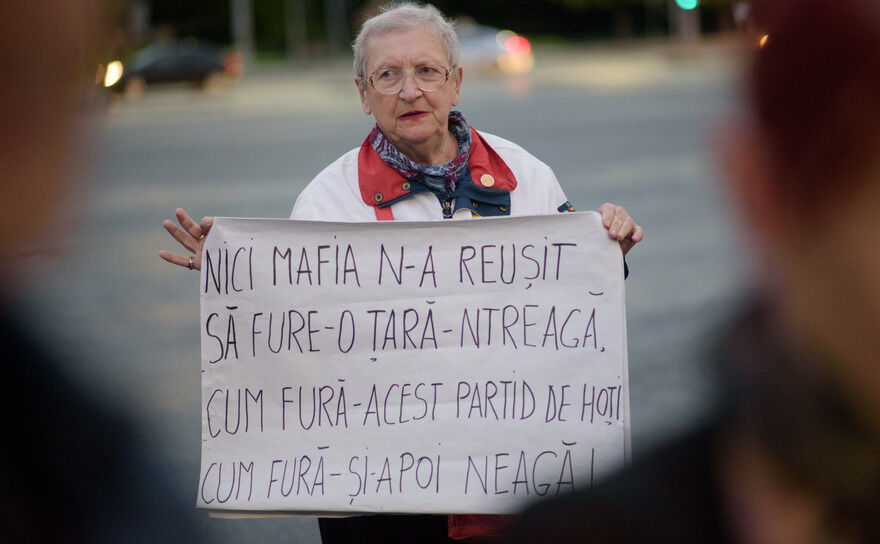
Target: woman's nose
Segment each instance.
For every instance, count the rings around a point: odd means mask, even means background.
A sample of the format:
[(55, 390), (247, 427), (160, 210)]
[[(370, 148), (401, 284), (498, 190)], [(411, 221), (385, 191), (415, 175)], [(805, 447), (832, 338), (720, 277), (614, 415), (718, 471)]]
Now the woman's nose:
[(410, 73), (404, 73), (403, 85), (399, 93), (400, 98), (409, 101), (411, 101), (419, 97), (423, 92), (419, 87), (414, 74)]

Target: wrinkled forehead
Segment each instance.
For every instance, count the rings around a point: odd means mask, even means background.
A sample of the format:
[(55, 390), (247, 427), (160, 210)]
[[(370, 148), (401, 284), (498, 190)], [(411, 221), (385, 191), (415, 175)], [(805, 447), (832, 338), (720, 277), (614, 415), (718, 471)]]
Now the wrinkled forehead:
[(397, 66), (402, 67), (429, 64), (447, 65), (449, 61), (449, 54), (445, 49), (441, 37), (431, 31), (419, 26), (397, 30), (389, 30), (370, 37), (365, 43), (366, 55), (366, 68), (368, 73), (381, 66)]

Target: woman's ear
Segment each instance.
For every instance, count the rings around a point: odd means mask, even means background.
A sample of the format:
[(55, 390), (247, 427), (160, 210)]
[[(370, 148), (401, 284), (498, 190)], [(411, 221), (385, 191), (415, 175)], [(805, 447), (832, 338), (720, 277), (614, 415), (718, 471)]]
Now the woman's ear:
[(362, 109), (366, 115), (372, 115), (372, 109), (368, 102), (366, 95), (366, 82), (362, 79), (357, 77), (353, 80), (358, 90), (359, 95), (362, 105)]

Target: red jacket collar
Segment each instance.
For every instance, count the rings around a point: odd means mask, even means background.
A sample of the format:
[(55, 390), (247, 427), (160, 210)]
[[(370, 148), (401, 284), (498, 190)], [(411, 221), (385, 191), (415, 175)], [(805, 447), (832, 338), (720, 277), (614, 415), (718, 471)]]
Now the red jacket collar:
[[(360, 149), (358, 160), (358, 180), (362, 199), (367, 205), (383, 207), (411, 193), (411, 187), (407, 180), (396, 171), (384, 163), (367, 138)], [(482, 188), (501, 191), (512, 191), (518, 185), (515, 176), (500, 156), (492, 149), (475, 129), (471, 128), (472, 138), (468, 166), (471, 176), (471, 180), (461, 180), (462, 183), (472, 183)]]

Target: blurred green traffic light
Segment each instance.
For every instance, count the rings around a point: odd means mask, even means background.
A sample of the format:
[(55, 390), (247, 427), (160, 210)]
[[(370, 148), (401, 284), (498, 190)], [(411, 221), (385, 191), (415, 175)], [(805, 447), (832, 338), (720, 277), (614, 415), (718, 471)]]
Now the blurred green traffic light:
[(699, 0), (675, 0), (678, 7), (685, 10), (692, 10), (698, 7), (699, 3)]

